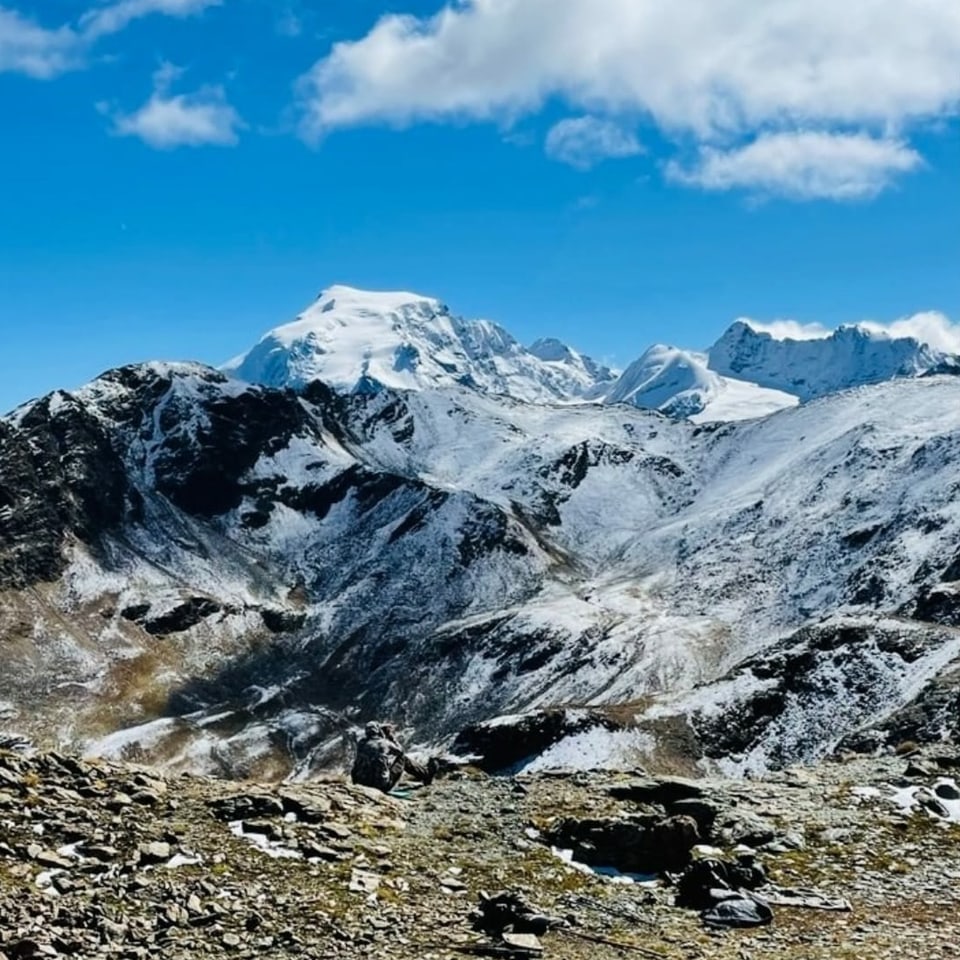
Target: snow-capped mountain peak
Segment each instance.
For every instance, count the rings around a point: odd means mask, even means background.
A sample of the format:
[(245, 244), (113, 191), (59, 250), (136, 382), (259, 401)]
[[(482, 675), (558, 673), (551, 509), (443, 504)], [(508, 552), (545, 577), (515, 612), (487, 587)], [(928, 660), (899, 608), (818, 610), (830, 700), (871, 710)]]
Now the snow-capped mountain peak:
[(318, 379), (342, 391), (367, 391), (381, 388), (418, 390), (457, 385), (534, 402), (566, 400), (582, 397), (611, 376), (609, 371), (562, 344), (551, 345), (545, 357), (524, 347), (502, 327), (487, 320), (468, 320), (455, 316), (439, 300), (407, 292), (371, 292), (335, 285), (323, 291), (317, 300), (292, 322), (267, 333), (251, 351), (225, 366), (225, 371), (241, 379), (270, 386), (301, 387)]
[(708, 352), (710, 369), (724, 376), (734, 377), (793, 394), (803, 401), (851, 387), (902, 377), (913, 377), (935, 372), (955, 372), (960, 365), (956, 356), (937, 349), (911, 336), (897, 336), (863, 325), (844, 325), (833, 331), (800, 337), (778, 335), (777, 331), (746, 320), (737, 320)]
[(568, 345), (555, 338), (549, 337), (539, 339), (529, 346), (529, 352), (540, 359), (547, 362), (566, 362), (578, 355)]
[(628, 402), (642, 408), (657, 409), (682, 417), (698, 412), (702, 407), (705, 396), (718, 392), (721, 378), (708, 369), (703, 359), (689, 352), (663, 344), (655, 344), (627, 368), (605, 398), (609, 403)]
[(467, 320), (453, 313), (439, 300), (410, 292), (374, 292), (333, 285), (292, 322), (270, 331), (248, 352), (223, 368), (238, 379), (271, 387), (301, 388), (317, 380), (342, 393), (370, 393), (385, 389), (415, 391), (460, 387), (534, 403), (599, 402), (609, 404), (623, 403), (701, 422), (753, 419), (838, 390), (898, 378), (946, 372), (960, 373), (960, 357), (914, 335), (916, 318), (897, 323), (888, 331), (871, 324), (845, 325), (834, 331), (787, 322), (766, 325), (738, 319), (705, 354), (657, 343), (619, 375), (555, 338), (541, 338), (526, 348), (504, 328), (488, 320)]
[(707, 367), (707, 356), (661, 344), (650, 348), (636, 361), (628, 367), (604, 397), (606, 403), (628, 403), (641, 408), (658, 410), (671, 416), (699, 421), (748, 419), (765, 415), (797, 404), (796, 398), (779, 390), (763, 388), (752, 383), (721, 376)]

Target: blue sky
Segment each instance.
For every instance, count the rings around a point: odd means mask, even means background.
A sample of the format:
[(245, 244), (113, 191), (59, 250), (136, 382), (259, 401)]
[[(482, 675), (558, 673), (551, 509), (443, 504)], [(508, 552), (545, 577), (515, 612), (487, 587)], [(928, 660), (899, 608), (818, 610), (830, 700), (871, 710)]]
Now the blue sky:
[(864, 319), (887, 321), (932, 309), (960, 322), (960, 14), (953, 0), (862, 0), (843, 6), (828, 0), (725, 1), (677, 0), (668, 7), (649, 0), (479, 0), (444, 8), (439, 2), (358, 0), (0, 0), (0, 344), (3, 348), (0, 410), (57, 387), (74, 387), (112, 365), (153, 358), (222, 362), (295, 313), (329, 283), (439, 295), (458, 313), (496, 319), (523, 340), (554, 334), (599, 357), (626, 364), (654, 340), (705, 347), (737, 316), (836, 324)]

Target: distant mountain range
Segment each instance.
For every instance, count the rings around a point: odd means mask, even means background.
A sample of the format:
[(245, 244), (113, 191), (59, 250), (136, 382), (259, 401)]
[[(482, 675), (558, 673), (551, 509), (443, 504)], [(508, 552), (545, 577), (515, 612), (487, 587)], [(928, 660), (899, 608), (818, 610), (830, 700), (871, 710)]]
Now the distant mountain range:
[(317, 379), (342, 392), (369, 392), (376, 389), (417, 390), (459, 386), (530, 402), (582, 402), (623, 403), (702, 421), (751, 419), (817, 397), (859, 385), (932, 373), (960, 372), (960, 359), (911, 338), (894, 338), (859, 325), (845, 326), (822, 338), (799, 340), (779, 338), (745, 321), (736, 321), (706, 354), (663, 345), (653, 346), (619, 375), (556, 339), (542, 339), (527, 348), (494, 322), (457, 318), (440, 301), (410, 293), (371, 293), (337, 285), (325, 291), (296, 321), (269, 332), (254, 348), (225, 367), (226, 372), (250, 383), (298, 389)]
[(77, 392), (57, 391), (0, 419), (0, 730), (87, 749), (231, 775), (299, 775), (336, 760), (344, 731), (367, 717), (391, 716), (421, 743), (443, 743), (467, 723), (556, 704), (610, 708), (629, 716), (642, 762), (714, 763), (740, 773), (818, 756), (838, 745), (960, 735), (960, 383), (957, 358), (920, 342), (850, 326), (815, 339), (793, 340), (738, 321), (705, 354), (656, 345), (619, 375), (554, 339), (524, 347), (495, 323), (461, 320), (434, 299), (332, 287), (293, 323), (276, 329), (222, 371), (195, 364), (149, 363), (112, 370)]

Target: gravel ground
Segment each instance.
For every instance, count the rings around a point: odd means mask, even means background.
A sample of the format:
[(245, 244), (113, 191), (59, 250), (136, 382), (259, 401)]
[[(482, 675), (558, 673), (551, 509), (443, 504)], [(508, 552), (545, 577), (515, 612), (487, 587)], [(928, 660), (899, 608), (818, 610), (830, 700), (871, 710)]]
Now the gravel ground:
[(562, 821), (621, 819), (659, 809), (623, 797), (638, 787), (660, 790), (635, 773), (493, 778), (466, 769), (424, 788), (388, 797), (332, 779), (297, 785), (235, 783), (185, 776), (168, 779), (152, 770), (49, 754), (30, 756), (0, 752), (0, 960), (48, 957), (188, 957), (429, 958), (451, 960), (492, 941), (472, 930), (469, 919), (482, 891), (512, 890), (567, 924), (540, 937), (544, 957), (577, 960), (639, 956), (673, 958), (916, 958), (960, 956), (960, 826), (922, 808), (906, 813), (889, 799), (898, 789), (935, 784), (958, 773), (954, 754), (912, 757), (852, 758), (747, 781), (699, 780), (692, 789), (719, 815), (709, 840), (728, 851), (742, 833), (771, 831), (757, 855), (774, 883), (850, 901), (849, 912), (775, 905), (772, 925), (743, 931), (709, 931), (695, 911), (678, 908), (669, 882), (628, 883), (569, 866), (542, 841)]

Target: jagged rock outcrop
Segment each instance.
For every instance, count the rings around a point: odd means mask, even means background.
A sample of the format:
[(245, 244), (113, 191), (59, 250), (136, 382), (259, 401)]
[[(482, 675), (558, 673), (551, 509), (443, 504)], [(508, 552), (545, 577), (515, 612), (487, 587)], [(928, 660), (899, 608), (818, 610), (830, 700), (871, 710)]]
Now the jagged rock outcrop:
[(738, 321), (731, 326), (709, 351), (709, 368), (719, 374), (749, 381), (763, 387), (785, 391), (805, 401), (849, 388), (896, 378), (960, 372), (960, 359), (910, 337), (895, 337), (858, 325), (846, 325), (829, 334), (800, 339), (776, 336), (745, 321)]

